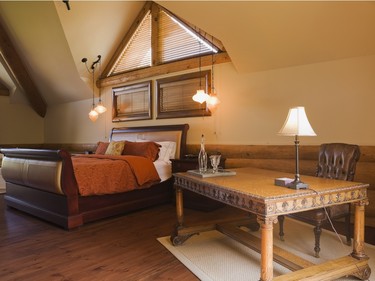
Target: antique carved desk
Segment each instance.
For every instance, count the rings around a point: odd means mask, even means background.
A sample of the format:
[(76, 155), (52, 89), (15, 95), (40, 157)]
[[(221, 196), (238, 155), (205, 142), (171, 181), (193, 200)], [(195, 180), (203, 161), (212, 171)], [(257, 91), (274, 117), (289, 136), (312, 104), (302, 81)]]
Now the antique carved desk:
[[(261, 253), (260, 281), (279, 280), (301, 280), (309, 277), (312, 281), (333, 280), (346, 275), (354, 275), (364, 280), (368, 279), (371, 273), (368, 263), (368, 258), (364, 251), (364, 217), (365, 205), (368, 204), (367, 193), (368, 184), (304, 176), (303, 180), (310, 185), (310, 189), (302, 190), (296, 190), (274, 185), (274, 178), (287, 176), (294, 177), (281, 172), (251, 168), (234, 169), (236, 176), (201, 178), (185, 172), (175, 174), (177, 225), (174, 232), (171, 236), (171, 241), (175, 246), (181, 244), (193, 235), (201, 232), (215, 229)], [(277, 216), (344, 203), (352, 203), (355, 209), (353, 252), (344, 257), (316, 265), (273, 245), (273, 223), (277, 223)], [(183, 210), (183, 188), (254, 214), (261, 229), (261, 240), (237, 227), (243, 225), (250, 225), (248, 218), (234, 222), (218, 223), (213, 223), (197, 226), (185, 226)], [(273, 260), (293, 271), (288, 274), (273, 278)]]

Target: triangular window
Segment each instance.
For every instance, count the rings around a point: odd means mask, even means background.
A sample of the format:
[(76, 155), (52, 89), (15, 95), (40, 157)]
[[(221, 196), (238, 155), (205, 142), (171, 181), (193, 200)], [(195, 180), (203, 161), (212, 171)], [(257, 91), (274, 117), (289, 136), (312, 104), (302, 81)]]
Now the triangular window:
[(149, 10), (136, 30), (127, 43), (121, 54), (111, 70), (110, 75), (124, 72), (140, 68), (151, 66), (151, 14)]
[[(126, 37), (107, 67), (107, 71), (103, 74), (107, 77), (143, 68), (205, 55), (222, 51), (214, 43), (221, 42), (201, 30), (191, 26), (175, 16), (154, 2), (147, 2), (141, 13), (136, 20), (137, 24), (133, 28), (134, 32)], [(156, 27), (151, 25), (156, 23)]]
[(174, 17), (162, 9), (159, 14), (158, 53), (159, 62), (163, 63), (212, 53), (212, 52), (216, 53), (218, 49), (204, 39), (198, 34), (175, 17)]

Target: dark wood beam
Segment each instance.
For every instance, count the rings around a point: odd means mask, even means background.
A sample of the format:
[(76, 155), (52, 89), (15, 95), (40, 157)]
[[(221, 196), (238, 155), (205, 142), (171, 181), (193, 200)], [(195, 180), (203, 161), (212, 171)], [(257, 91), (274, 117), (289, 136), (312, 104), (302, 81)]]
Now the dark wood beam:
[(8, 87), (3, 83), (2, 82), (1, 80), (0, 82), (0, 96), (9, 96), (10, 94)]
[(47, 109), (47, 106), (43, 98), (29, 74), (21, 58), (14, 47), (9, 37), (2, 21), (0, 21), (0, 51), (7, 64), (11, 71), (14, 79), (16, 79), (17, 83), (23, 90), (27, 98), (30, 103), (32, 108), (36, 111), (36, 113), (42, 117), (45, 117)]

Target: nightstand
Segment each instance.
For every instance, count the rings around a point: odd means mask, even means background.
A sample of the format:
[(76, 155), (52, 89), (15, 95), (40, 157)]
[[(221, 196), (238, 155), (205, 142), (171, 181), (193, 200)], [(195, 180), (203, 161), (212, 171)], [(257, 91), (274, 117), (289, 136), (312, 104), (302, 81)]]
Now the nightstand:
[[(183, 194), (184, 206), (186, 208), (208, 212), (225, 206), (225, 204), (195, 193), (188, 190), (183, 190)], [(172, 163), (172, 173), (183, 172), (190, 170), (198, 169), (198, 158), (183, 158), (181, 159), (171, 159)], [(225, 168), (225, 158), (221, 158), (219, 168)], [(207, 165), (211, 168), (210, 164)]]

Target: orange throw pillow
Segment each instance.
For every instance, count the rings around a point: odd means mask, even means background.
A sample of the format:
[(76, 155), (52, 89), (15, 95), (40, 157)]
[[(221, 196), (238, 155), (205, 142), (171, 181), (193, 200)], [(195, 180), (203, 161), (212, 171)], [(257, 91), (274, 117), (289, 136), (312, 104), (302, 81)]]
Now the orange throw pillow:
[(103, 142), (99, 141), (97, 145), (97, 147), (95, 153), (95, 154), (99, 154), (104, 155), (109, 145), (109, 142)]
[(154, 162), (154, 161), (158, 159), (159, 147), (161, 146), (154, 142), (135, 142), (125, 141), (125, 146), (123, 151), (123, 155), (128, 155), (139, 156), (147, 158)]

